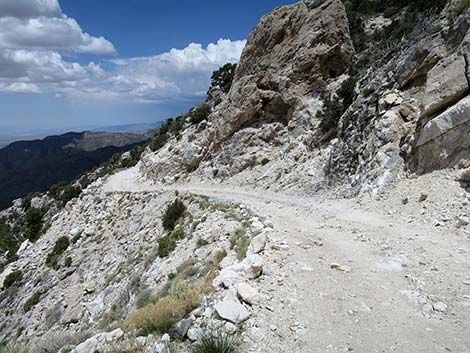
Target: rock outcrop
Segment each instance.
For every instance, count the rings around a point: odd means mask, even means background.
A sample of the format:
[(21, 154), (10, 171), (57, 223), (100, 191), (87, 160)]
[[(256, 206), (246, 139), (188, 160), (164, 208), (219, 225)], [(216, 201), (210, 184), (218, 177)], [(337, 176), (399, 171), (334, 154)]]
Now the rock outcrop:
[[(360, 69), (351, 39), (346, 11), (341, 0), (328, 0), (316, 2), (303, 2), (279, 8), (263, 18), (249, 38), (237, 69), (232, 87), (219, 104), (212, 104), (213, 110), (207, 121), (198, 126), (188, 127), (177, 140), (173, 140), (156, 154), (148, 153), (142, 159), (141, 170), (156, 181), (172, 182), (193, 175), (205, 178), (230, 177), (237, 181), (269, 187), (317, 190), (338, 186), (348, 194), (367, 192), (376, 195), (409, 171), (421, 173), (452, 166), (469, 157), (468, 150), (465, 96), (469, 93), (468, 46), (470, 20), (466, 11), (449, 21), (454, 4), (449, 4), (442, 13), (420, 23), (407, 43), (391, 48), (387, 54), (376, 54), (374, 65)], [(328, 109), (327, 98), (340, 97), (343, 85), (350, 77), (356, 71), (348, 109), (336, 113), (337, 125), (326, 131), (321, 127), (329, 124), (318, 112)], [(367, 27), (367, 32), (382, 31), (384, 26)]]

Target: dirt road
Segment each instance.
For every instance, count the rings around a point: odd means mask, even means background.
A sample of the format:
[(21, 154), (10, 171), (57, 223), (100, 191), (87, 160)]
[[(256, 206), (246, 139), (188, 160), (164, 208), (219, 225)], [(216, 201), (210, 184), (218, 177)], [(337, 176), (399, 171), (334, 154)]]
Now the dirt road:
[[(244, 204), (273, 225), (270, 247), (263, 256), (266, 260), (266, 275), (261, 278), (259, 285), (266, 297), (263, 306), (252, 308), (260, 324), (248, 329), (250, 335), (258, 338), (251, 352), (313, 352), (318, 353), (341, 352), (397, 352), (410, 353), (453, 352), (470, 353), (470, 244), (451, 232), (437, 230), (425, 224), (408, 224), (401, 218), (386, 215), (386, 210), (365, 211), (354, 200), (328, 201), (305, 196), (246, 189), (230, 185), (198, 183), (170, 186), (179, 191), (189, 192)], [(135, 167), (110, 177), (104, 186), (105, 191), (135, 192), (158, 191), (163, 186), (152, 184), (140, 177)]]

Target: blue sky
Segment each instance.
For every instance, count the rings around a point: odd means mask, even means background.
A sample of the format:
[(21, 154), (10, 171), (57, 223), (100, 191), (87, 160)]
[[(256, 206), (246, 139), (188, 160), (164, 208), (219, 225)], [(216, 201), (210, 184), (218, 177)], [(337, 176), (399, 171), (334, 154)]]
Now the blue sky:
[(181, 113), (202, 100), (209, 84), (210, 73), (225, 62), (238, 60), (248, 35), (262, 16), (277, 6), (296, 2), (283, 0), (199, 1), (181, 0), (176, 2), (151, 0), (1, 0), (0, 5), (0, 127), (4, 134), (11, 130), (25, 132), (78, 130), (103, 126), (157, 121)]

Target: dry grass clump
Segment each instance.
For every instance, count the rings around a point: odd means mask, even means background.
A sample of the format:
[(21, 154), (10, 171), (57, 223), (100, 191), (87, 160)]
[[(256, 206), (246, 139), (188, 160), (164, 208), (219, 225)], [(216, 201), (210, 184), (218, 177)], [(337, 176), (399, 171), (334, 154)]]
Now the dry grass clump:
[(162, 333), (167, 332), (171, 326), (188, 315), (193, 310), (199, 306), (204, 296), (210, 290), (204, 285), (204, 281), (200, 281), (190, 282), (181, 280), (177, 280), (172, 282), (166, 291), (165, 295), (137, 310), (132, 313), (126, 322), (129, 327), (138, 330), (140, 334), (146, 335), (157, 332)]

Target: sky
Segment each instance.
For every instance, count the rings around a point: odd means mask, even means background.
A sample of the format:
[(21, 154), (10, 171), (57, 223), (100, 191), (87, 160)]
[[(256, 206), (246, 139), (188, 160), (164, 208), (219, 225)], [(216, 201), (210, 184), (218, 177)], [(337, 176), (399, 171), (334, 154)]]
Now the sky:
[(237, 62), (246, 43), (246, 38), (262, 16), (277, 6), (297, 2), (286, 0), (240, 0), (235, 2), (216, 0), (181, 0), (177, 1), (137, 0), (0, 0), (0, 121), (0, 134), (55, 132), (82, 130), (114, 125), (156, 122), (182, 113), (203, 101), (213, 71), (227, 62)]

